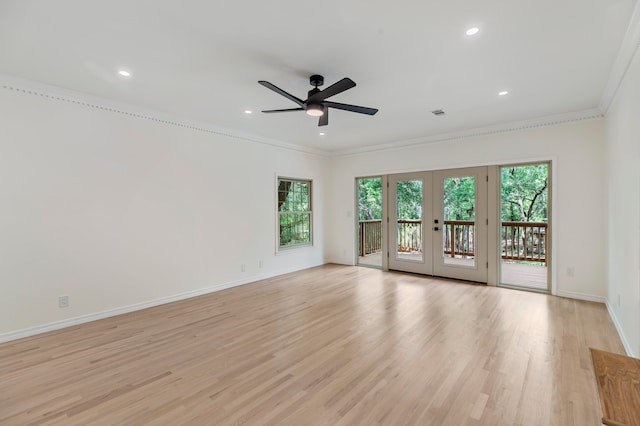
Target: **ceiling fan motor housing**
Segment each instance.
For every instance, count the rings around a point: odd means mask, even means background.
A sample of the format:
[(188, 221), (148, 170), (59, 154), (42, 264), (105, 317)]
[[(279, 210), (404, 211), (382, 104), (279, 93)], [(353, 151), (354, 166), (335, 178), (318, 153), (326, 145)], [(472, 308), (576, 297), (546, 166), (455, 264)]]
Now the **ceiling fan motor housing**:
[(321, 75), (312, 75), (310, 78), (310, 84), (316, 87), (316, 88), (323, 85), (324, 83), (324, 77)]

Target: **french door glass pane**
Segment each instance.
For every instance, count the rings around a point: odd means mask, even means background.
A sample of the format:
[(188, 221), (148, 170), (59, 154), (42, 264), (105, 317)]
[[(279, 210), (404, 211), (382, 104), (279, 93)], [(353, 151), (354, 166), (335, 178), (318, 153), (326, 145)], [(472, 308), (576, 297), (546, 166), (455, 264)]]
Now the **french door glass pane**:
[(475, 254), (476, 226), (475, 220), (476, 214), (476, 178), (472, 176), (464, 176), (460, 177), (443, 178), (443, 214), (444, 222), (442, 226), (442, 248), (441, 252), (445, 264), (451, 265), (475, 267), (476, 258)]
[(357, 178), (358, 208), (358, 265), (382, 267), (382, 177), (372, 177), (370, 178)]
[(397, 182), (396, 191), (396, 215), (397, 219), (396, 224), (397, 229), (396, 248), (396, 256), (398, 259), (407, 260), (423, 261), (423, 240), (422, 235), (423, 223), (422, 219), (423, 215), (423, 180), (405, 180)]

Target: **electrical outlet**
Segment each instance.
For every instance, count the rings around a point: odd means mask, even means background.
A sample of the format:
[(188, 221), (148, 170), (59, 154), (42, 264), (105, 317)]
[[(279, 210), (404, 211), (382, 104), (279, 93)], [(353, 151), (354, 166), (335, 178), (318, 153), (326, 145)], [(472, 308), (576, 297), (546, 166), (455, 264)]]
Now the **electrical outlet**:
[(61, 295), (58, 300), (59, 308), (65, 308), (69, 306), (69, 296), (67, 295)]
[(259, 268), (263, 268), (264, 264), (264, 263), (261, 259), (259, 262)]
[(241, 272), (245, 272), (246, 270), (246, 266), (245, 264), (241, 264)]
[(621, 297), (620, 293), (617, 294), (618, 298), (618, 307), (622, 306), (621, 305)]
[(567, 270), (567, 276), (572, 277), (574, 276), (575, 272), (575, 268), (573, 267), (568, 267)]

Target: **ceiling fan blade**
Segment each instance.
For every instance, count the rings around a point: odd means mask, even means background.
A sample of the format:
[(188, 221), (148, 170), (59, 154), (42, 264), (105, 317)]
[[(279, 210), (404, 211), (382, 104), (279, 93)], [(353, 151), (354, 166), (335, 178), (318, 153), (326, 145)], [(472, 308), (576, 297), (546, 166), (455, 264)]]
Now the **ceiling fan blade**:
[(328, 112), (329, 112), (328, 108), (324, 108), (324, 113), (323, 115), (319, 117), (318, 126), (324, 126), (328, 125)]
[(375, 115), (378, 111), (378, 109), (371, 108), (359, 106), (340, 103), (325, 101), (324, 104), (327, 107), (329, 107), (349, 111), (364, 114), (371, 115)]
[(258, 81), (258, 83), (271, 90), (291, 100), (301, 106), (305, 105), (304, 104), (304, 101), (292, 95), (285, 91), (270, 83), (266, 81)]
[(285, 112), (300, 111), (304, 111), (304, 108), (289, 108), (291, 109), (286, 109), (268, 110), (264, 110), (261, 112), (266, 113), (276, 113)]
[(311, 101), (318, 102), (340, 93), (356, 86), (355, 82), (348, 78), (344, 78), (323, 90), (311, 96), (309, 100)]

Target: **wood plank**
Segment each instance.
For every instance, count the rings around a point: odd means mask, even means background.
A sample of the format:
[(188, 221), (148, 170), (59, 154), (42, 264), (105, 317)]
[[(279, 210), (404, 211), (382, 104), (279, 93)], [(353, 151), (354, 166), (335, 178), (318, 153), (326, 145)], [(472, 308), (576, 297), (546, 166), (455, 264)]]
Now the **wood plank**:
[(640, 360), (627, 356), (591, 348), (591, 354), (599, 392), (601, 406), (603, 414), (602, 423), (606, 425), (616, 426), (623, 425), (640, 425)]
[(0, 425), (37, 424), (56, 425), (83, 424), (233, 424), (440, 425), (445, 424), (500, 425), (598, 425), (601, 414), (590, 361), (589, 346), (619, 353), (624, 350), (604, 305), (544, 295), (360, 267), (326, 265), (182, 301), (64, 329), (0, 345)]
[(548, 290), (547, 277), (548, 266), (522, 264), (501, 260), (501, 284), (519, 286), (543, 290)]

